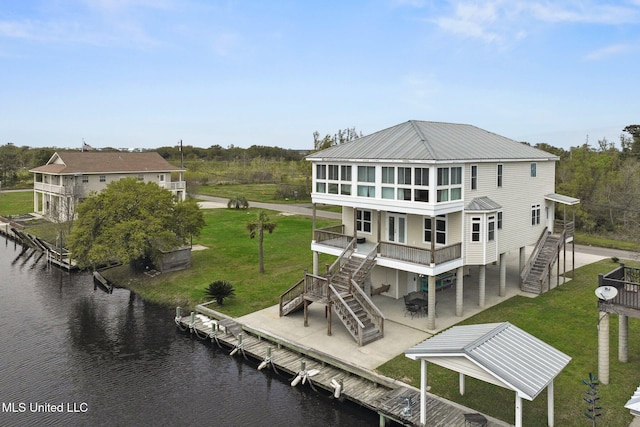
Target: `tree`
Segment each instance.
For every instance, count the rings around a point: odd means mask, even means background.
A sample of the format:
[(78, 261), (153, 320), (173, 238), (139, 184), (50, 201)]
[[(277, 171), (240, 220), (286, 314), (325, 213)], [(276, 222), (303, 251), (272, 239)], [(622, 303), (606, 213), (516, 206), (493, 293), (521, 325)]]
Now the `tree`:
[(4, 185), (13, 183), (17, 177), (17, 172), (20, 165), (20, 153), (18, 148), (13, 143), (7, 143), (6, 145), (0, 146), (0, 180)]
[(209, 284), (205, 291), (205, 296), (215, 299), (218, 305), (223, 305), (223, 299), (228, 298), (235, 296), (235, 292), (233, 286), (229, 282), (221, 280), (213, 282)]
[(314, 151), (320, 151), (330, 147), (334, 145), (342, 144), (356, 139), (363, 136), (361, 132), (356, 131), (355, 127), (351, 128), (343, 129), (345, 130), (340, 129), (332, 136), (328, 134), (322, 139), (320, 139), (320, 134), (317, 130), (313, 133), (314, 143)]
[(256, 220), (252, 221), (247, 224), (247, 228), (249, 232), (251, 239), (258, 237), (259, 253), (259, 269), (260, 273), (264, 273), (264, 256), (263, 245), (264, 231), (268, 231), (270, 235), (273, 232), (277, 225), (276, 223), (270, 222), (270, 218), (268, 216), (264, 211), (260, 211), (258, 215)]
[[(637, 158), (640, 158), (640, 125), (635, 124), (633, 125), (629, 125), (624, 128), (622, 132), (626, 132), (631, 135), (632, 139), (630, 145), (626, 147), (630, 152), (631, 155)], [(623, 144), (623, 149), (625, 148)]]
[(77, 218), (70, 236), (68, 247), (73, 257), (81, 267), (93, 266), (104, 261), (115, 259), (126, 262), (151, 260), (157, 250), (170, 250), (187, 243), (187, 239), (197, 234), (204, 221), (198, 206), (193, 202), (176, 202), (175, 197), (168, 191), (151, 182), (144, 183), (133, 178), (126, 178), (109, 184), (103, 191), (88, 198), (76, 208)]

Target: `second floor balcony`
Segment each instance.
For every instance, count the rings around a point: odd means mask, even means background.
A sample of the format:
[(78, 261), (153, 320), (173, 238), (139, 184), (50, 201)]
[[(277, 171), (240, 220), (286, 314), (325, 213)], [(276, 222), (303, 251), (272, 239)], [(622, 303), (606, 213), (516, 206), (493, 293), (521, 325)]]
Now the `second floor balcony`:
[[(428, 248), (414, 246), (383, 241), (379, 242), (362, 241), (357, 242), (357, 252), (367, 255), (375, 246), (379, 265), (385, 261), (402, 263), (410, 267), (415, 267), (416, 271), (421, 268), (432, 268), (455, 261), (462, 261), (462, 244), (458, 243), (442, 246), (437, 246), (433, 251)], [(343, 225), (313, 230), (316, 248), (324, 248), (324, 252), (338, 254), (348, 246), (355, 236), (345, 234)]]

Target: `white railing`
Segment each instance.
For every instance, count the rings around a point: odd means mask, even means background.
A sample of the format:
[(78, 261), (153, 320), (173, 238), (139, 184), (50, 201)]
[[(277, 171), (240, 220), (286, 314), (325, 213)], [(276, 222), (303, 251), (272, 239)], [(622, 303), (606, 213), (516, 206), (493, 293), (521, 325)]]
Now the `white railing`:
[(160, 183), (160, 186), (166, 189), (171, 190), (184, 190), (186, 187), (186, 182), (184, 181), (166, 181)]

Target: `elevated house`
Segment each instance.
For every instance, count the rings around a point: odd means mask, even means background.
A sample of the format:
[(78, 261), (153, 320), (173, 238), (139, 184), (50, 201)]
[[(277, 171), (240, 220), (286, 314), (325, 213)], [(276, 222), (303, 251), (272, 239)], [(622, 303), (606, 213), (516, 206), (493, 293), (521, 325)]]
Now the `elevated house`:
[[(522, 273), (523, 290), (538, 293), (548, 290), (551, 270), (561, 248), (573, 238), (573, 221), (555, 220), (559, 205), (573, 205), (580, 201), (555, 193), (555, 165), (557, 156), (471, 125), (421, 121), (409, 121), (307, 156), (312, 165), (312, 203), (342, 207), (342, 224), (334, 228), (315, 229), (311, 246), (314, 256), (314, 271), (305, 277), (305, 282), (281, 297), (282, 315), (302, 304), (315, 301), (326, 303), (339, 315), (356, 340), (365, 342), (382, 336), (384, 315), (371, 306), (370, 294), (379, 292), (391, 298), (399, 299), (418, 291), (426, 292), (427, 329), (436, 329), (436, 290), (455, 286), (457, 316), (463, 316), (464, 274), (470, 268), (478, 268), (478, 282), (479, 306), (485, 305), (485, 268), (497, 262), (500, 266), (500, 295), (504, 295), (506, 273), (505, 254), (514, 250), (519, 251), (519, 269)], [(320, 271), (318, 254), (336, 255), (338, 259), (328, 271)], [(532, 257), (525, 261), (526, 246), (535, 246)]]
[[(186, 188), (183, 176), (185, 170), (170, 164), (156, 152), (135, 152), (61, 151), (54, 153), (46, 164), (30, 170), (34, 175), (34, 211), (52, 219), (64, 221), (75, 217), (75, 204), (86, 198), (93, 192), (99, 192), (111, 182), (130, 177), (146, 182), (154, 182), (176, 195), (180, 201), (186, 199)], [(172, 180), (172, 175), (178, 179)]]

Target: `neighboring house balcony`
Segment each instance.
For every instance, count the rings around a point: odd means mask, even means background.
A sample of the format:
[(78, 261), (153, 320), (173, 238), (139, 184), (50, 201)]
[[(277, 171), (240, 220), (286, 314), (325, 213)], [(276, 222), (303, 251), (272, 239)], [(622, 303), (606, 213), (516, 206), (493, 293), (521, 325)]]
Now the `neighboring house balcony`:
[(605, 312), (609, 312), (628, 315), (634, 317), (640, 317), (640, 269), (628, 267), (621, 263), (619, 267), (612, 271), (606, 274), (600, 274), (598, 286), (609, 286), (617, 289), (617, 295), (609, 301), (599, 300), (599, 310)]
[(159, 185), (161, 187), (171, 191), (176, 191), (185, 190), (186, 188), (186, 182), (184, 181), (167, 181), (163, 182), (160, 182)]
[(34, 190), (36, 191), (63, 196), (69, 196), (74, 195), (78, 196), (83, 194), (84, 190), (82, 186), (72, 186), (58, 185), (42, 182), (34, 182)]
[(339, 256), (352, 241), (356, 238), (356, 253), (365, 258), (371, 251), (376, 250), (376, 261), (377, 265), (383, 266), (426, 275), (435, 275), (445, 272), (463, 265), (462, 252), (462, 243), (457, 243), (441, 246), (439, 245), (432, 249), (385, 241), (375, 242), (345, 234), (345, 225), (338, 225), (314, 230), (314, 239), (312, 243), (312, 250), (322, 253)]

